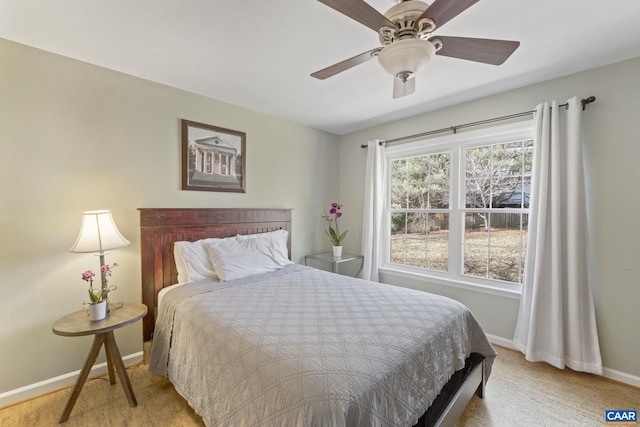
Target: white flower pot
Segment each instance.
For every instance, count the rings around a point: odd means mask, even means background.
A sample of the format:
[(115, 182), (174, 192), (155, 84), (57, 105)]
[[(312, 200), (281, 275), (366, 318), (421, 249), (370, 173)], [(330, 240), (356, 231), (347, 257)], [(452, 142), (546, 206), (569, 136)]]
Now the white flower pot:
[(104, 319), (106, 316), (106, 310), (107, 304), (106, 300), (96, 304), (89, 304), (88, 308), (90, 320), (93, 321), (98, 321)]
[(342, 255), (342, 246), (334, 246), (332, 247), (333, 251), (333, 256), (336, 257), (341, 257)]

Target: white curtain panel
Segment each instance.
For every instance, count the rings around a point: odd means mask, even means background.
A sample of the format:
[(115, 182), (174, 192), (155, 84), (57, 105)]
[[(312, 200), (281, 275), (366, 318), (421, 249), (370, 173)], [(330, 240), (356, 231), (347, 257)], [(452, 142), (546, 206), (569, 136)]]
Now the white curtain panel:
[(364, 258), (361, 278), (378, 282), (379, 278), (378, 270), (380, 258), (380, 243), (383, 221), (385, 173), (385, 146), (380, 144), (378, 140), (368, 142), (365, 190), (362, 243), (362, 247)]
[(574, 370), (602, 374), (602, 363), (596, 325), (594, 304), (589, 272), (587, 244), (587, 220), (581, 130), (581, 102), (576, 96), (568, 101), (568, 109), (559, 108), (556, 101), (539, 105), (535, 113), (535, 137), (529, 223), (529, 235), (522, 294), (514, 338), (514, 346), (522, 351), (530, 362), (544, 361), (558, 368), (568, 367)]

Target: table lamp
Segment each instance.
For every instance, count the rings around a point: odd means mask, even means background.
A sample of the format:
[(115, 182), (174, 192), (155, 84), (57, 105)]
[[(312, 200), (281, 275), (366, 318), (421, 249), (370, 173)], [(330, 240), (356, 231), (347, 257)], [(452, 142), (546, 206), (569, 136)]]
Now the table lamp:
[(81, 229), (76, 241), (68, 251), (78, 253), (90, 253), (97, 252), (100, 257), (101, 285), (101, 290), (106, 291), (107, 287), (106, 273), (101, 269), (105, 264), (104, 259), (105, 251), (120, 248), (131, 244), (118, 230), (114, 222), (110, 210), (83, 211), (83, 213)]

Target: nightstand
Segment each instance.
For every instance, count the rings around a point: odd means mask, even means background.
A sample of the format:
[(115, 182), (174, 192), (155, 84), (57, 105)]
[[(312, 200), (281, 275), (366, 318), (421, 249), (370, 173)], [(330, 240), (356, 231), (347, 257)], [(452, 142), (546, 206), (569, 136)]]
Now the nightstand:
[(334, 257), (332, 252), (326, 252), (322, 253), (305, 255), (305, 265), (309, 265), (309, 260), (318, 261), (327, 264), (331, 264), (332, 272), (339, 273), (339, 265), (345, 263), (359, 262), (359, 266), (357, 272), (354, 276), (357, 277), (362, 269), (364, 260), (364, 256), (352, 254), (344, 253), (339, 257)]
[(125, 366), (116, 343), (113, 331), (140, 320), (147, 312), (147, 307), (142, 304), (125, 302), (121, 308), (112, 309), (110, 314), (105, 319), (98, 321), (90, 321), (87, 310), (76, 311), (57, 320), (52, 327), (53, 332), (58, 335), (72, 337), (90, 335), (94, 335), (93, 344), (87, 358), (69, 398), (59, 422), (64, 422), (68, 419), (83, 386), (98, 355), (104, 344), (110, 383), (115, 385), (114, 369), (118, 376), (130, 406), (135, 407), (137, 404)]

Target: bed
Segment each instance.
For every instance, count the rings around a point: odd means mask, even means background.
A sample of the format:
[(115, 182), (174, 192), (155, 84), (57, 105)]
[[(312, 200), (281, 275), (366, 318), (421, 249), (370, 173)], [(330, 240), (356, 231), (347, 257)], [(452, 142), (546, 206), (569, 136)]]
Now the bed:
[[(176, 388), (208, 425), (233, 426), (248, 425), (351, 426), (454, 426), (473, 394), (481, 396), (496, 354), (467, 307), (441, 296), (350, 278), (289, 262), (271, 272), (240, 277), (225, 281), (202, 279), (178, 286), (168, 292), (162, 290), (176, 284), (178, 273), (174, 256), (174, 242), (195, 242), (203, 239), (248, 240), (237, 236), (255, 237), (253, 246), (266, 240), (260, 237), (279, 232), (287, 237), (283, 249), (289, 260), (291, 252), (291, 209), (140, 209), (143, 301), (150, 310), (143, 320), (144, 341), (154, 340), (149, 370), (169, 378)], [(158, 306), (158, 295), (162, 295), (162, 305)]]

